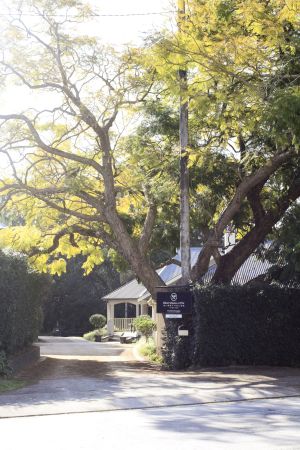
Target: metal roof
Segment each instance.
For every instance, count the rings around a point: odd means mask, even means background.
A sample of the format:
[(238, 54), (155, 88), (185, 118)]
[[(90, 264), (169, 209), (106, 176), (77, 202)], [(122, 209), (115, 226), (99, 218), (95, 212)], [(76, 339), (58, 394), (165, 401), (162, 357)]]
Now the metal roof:
[[(272, 265), (270, 262), (259, 259), (254, 255), (251, 255), (242, 265), (236, 273), (233, 278), (230, 284), (237, 284), (242, 285), (260, 276), (261, 275), (265, 274)], [(216, 264), (213, 264), (208, 270), (202, 279), (203, 283), (206, 284), (211, 280), (216, 269)]]
[[(267, 261), (260, 260), (255, 255), (251, 255), (244, 263), (237, 272), (233, 278), (231, 284), (240, 284), (242, 285), (266, 273), (272, 264)], [(140, 284), (136, 279), (132, 280), (114, 291), (103, 297), (104, 300), (147, 300), (151, 295), (141, 282)], [(175, 264), (169, 264), (156, 271), (166, 285), (170, 285), (181, 279), (181, 267)], [(216, 269), (216, 265), (213, 263), (201, 280), (206, 284), (211, 280)], [(194, 266), (202, 247), (191, 248), (191, 266)], [(180, 262), (180, 250), (174, 258)]]
[(142, 283), (140, 283), (135, 279), (134, 279), (129, 282), (103, 297), (102, 298), (102, 299), (107, 300), (113, 300), (111, 299), (118, 300), (136, 300), (144, 296), (145, 293), (148, 293), (147, 289), (146, 289)]
[[(132, 280), (114, 291), (103, 297), (104, 300), (135, 300), (139, 299), (141, 301), (150, 297), (151, 296), (147, 289), (140, 283), (135, 279)], [(181, 277), (181, 267), (175, 264), (169, 264), (157, 270), (158, 274), (167, 285), (171, 284)], [(193, 266), (196, 262), (201, 249), (200, 247), (191, 248), (191, 265)], [(173, 259), (180, 261), (180, 250)]]

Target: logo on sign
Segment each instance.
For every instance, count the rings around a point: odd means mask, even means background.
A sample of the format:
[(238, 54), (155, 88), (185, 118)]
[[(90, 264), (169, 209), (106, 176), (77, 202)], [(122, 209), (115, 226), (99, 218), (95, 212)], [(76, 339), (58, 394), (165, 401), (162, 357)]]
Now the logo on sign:
[(173, 292), (175, 293), (171, 293), (170, 297), (171, 301), (175, 302), (176, 300), (177, 302), (177, 293)]

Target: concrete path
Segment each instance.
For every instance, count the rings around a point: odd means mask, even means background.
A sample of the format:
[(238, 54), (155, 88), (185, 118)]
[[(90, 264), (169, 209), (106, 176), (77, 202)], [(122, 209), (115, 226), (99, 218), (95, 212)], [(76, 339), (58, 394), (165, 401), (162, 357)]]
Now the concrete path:
[(30, 380), (31, 384), (17, 391), (0, 395), (0, 436), (5, 445), (2, 450), (14, 450), (21, 446), (25, 450), (38, 450), (42, 439), (44, 450), (88, 449), (100, 445), (119, 450), (126, 450), (138, 448), (146, 449), (161, 445), (164, 450), (185, 449), (199, 449), (201, 443), (204, 449), (247, 449), (256, 446), (258, 450), (266, 448), (300, 450), (300, 370), (284, 368), (275, 369), (261, 368), (231, 368), (182, 373), (164, 372), (153, 366), (135, 360), (130, 346), (117, 343), (91, 343), (78, 338), (44, 338), (41, 342), (42, 361), (21, 375), (24, 379)]

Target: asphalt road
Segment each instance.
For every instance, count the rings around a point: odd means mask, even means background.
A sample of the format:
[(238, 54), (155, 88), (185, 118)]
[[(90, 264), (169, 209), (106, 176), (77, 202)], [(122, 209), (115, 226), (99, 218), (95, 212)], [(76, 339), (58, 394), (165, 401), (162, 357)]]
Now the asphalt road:
[(165, 450), (206, 449), (263, 449), (300, 450), (300, 369), (232, 368), (181, 373), (163, 372), (150, 365), (135, 360), (131, 346), (124, 346), (117, 343), (90, 343), (79, 338), (44, 338), (41, 342), (42, 361), (21, 375), (30, 385), (13, 392), (0, 395), (0, 423), (1, 449), (46, 450), (88, 450), (104, 446), (114, 450), (151, 449), (158, 445)]

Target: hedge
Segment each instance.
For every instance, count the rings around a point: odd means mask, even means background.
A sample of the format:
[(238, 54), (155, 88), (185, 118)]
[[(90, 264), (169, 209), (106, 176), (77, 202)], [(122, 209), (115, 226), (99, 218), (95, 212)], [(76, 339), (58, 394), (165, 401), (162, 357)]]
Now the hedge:
[(237, 365), (300, 366), (300, 289), (281, 287), (269, 285), (252, 285), (247, 286), (213, 286), (203, 287), (199, 286), (194, 289), (194, 296), (193, 315), (185, 318), (186, 326), (190, 331), (189, 337), (177, 337), (177, 327), (183, 322), (167, 320), (166, 326), (165, 347), (163, 352), (166, 367), (173, 369), (180, 369), (190, 367), (205, 367)]
[(85, 276), (83, 272), (82, 265), (85, 261), (85, 257), (81, 255), (76, 256), (67, 261), (67, 271), (59, 277), (55, 275), (52, 279), (52, 284), (51, 291), (43, 306), (44, 319), (42, 332), (45, 334), (52, 334), (53, 330), (58, 327), (62, 336), (81, 336), (93, 329), (89, 321), (90, 316), (97, 313), (106, 315), (106, 303), (100, 298), (120, 286), (120, 275), (113, 267), (110, 261), (106, 261), (102, 264), (94, 269), (89, 275)]
[(23, 257), (5, 255), (0, 251), (0, 350), (5, 351), (8, 355), (16, 352), (36, 340), (41, 326), (41, 304), (49, 284), (48, 278), (29, 270), (26, 261)]

